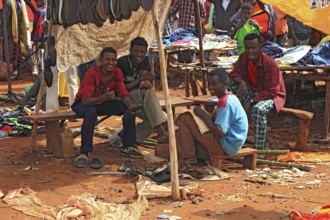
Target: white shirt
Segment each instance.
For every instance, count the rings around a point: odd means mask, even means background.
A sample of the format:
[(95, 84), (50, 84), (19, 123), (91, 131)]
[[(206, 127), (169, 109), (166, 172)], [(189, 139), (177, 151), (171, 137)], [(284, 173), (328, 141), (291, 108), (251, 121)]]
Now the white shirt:
[(227, 10), (227, 8), (230, 2), (230, 0), (223, 0), (222, 3), (223, 8), (226, 10)]

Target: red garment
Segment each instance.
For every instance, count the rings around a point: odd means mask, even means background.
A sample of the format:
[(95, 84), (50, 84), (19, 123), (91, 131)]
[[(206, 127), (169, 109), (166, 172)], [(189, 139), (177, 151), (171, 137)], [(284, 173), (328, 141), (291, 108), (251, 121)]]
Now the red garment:
[(253, 7), (253, 13), (251, 17), (251, 19), (257, 21), (260, 26), (260, 27), (262, 30), (262, 32), (267, 32), (269, 28), (269, 16), (267, 12), (262, 8), (261, 8), (259, 4), (258, 3), (254, 6)]
[(257, 65), (256, 65), (250, 60), (248, 63), (247, 80), (251, 86), (252, 89), (257, 91)]
[(107, 91), (115, 91), (116, 95), (119, 95), (120, 97), (129, 95), (124, 84), (124, 80), (123, 75), (120, 69), (116, 67), (114, 69), (111, 73), (110, 76), (110, 81), (106, 85), (103, 81), (102, 83), (101, 70), (101, 66), (97, 66), (89, 69), (86, 73), (78, 91), (76, 95), (75, 102), (80, 100), (85, 101), (87, 97), (98, 97), (102, 95)]
[[(181, 28), (187, 29), (188, 28), (192, 28), (196, 26), (195, 21), (195, 17), (194, 0), (176, 0), (170, 11), (171, 16), (175, 16), (179, 11), (179, 22), (178, 27)], [(205, 9), (204, 8), (204, 4), (200, 1), (198, 1), (200, 6), (200, 14), (202, 22), (206, 15)]]
[[(283, 77), (276, 62), (270, 57), (261, 51), (260, 53), (259, 59), (256, 64), (257, 68), (257, 87), (258, 95), (254, 97), (254, 101), (257, 102), (264, 100), (273, 99), (275, 107), (277, 114), (282, 109), (285, 103), (286, 97), (286, 92)], [(234, 68), (229, 75), (231, 79), (235, 77), (242, 79), (246, 82), (248, 68), (248, 64), (249, 60), (245, 52), (243, 52), (240, 56), (238, 60), (235, 64)], [(251, 87), (251, 85), (247, 80), (247, 85)]]

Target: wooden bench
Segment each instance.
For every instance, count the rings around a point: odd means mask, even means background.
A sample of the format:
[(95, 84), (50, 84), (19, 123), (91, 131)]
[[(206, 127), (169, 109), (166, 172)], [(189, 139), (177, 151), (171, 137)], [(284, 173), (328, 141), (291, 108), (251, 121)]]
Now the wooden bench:
[[(296, 146), (297, 150), (304, 151), (309, 151), (307, 144), (308, 142), (308, 137), (310, 128), (310, 124), (314, 114), (311, 112), (296, 109), (288, 108), (284, 107), (280, 112), (282, 114), (289, 114), (294, 116), (299, 119), (298, 131), (296, 139)], [(192, 101), (194, 101), (194, 104), (199, 105), (204, 105), (206, 110), (211, 111), (215, 108), (213, 107), (218, 103), (210, 100), (208, 99), (212, 97), (211, 96), (205, 95), (202, 96), (190, 97), (185, 98)]]
[(35, 115), (23, 116), (22, 118), (29, 120), (34, 120), (43, 121), (45, 122), (46, 138), (47, 147), (48, 151), (53, 153), (55, 157), (63, 157), (63, 149), (61, 141), (60, 125), (60, 121), (63, 121), (69, 119), (73, 119), (77, 118), (76, 114), (72, 111), (66, 111), (62, 112), (55, 112), (37, 115)]
[[(70, 110), (71, 111), (56, 112), (48, 113), (44, 114), (36, 115), (23, 116), (22, 118), (29, 120), (33, 120), (44, 121), (45, 123), (46, 142), (48, 151), (53, 153), (57, 157), (63, 157), (63, 147), (61, 143), (61, 135), (60, 130), (65, 120), (78, 118), (74, 112)], [(180, 98), (175, 98), (170, 100), (172, 106), (173, 116), (175, 116), (175, 108), (179, 106), (189, 106), (193, 104), (193, 101), (188, 100)], [(165, 104), (165, 100), (160, 100), (160, 105), (164, 110), (166, 106)], [(97, 122), (99, 123), (111, 116), (105, 116)]]
[(280, 112), (282, 115), (282, 113), (286, 114), (290, 114), (298, 118), (299, 119), (298, 132), (297, 131), (296, 146), (297, 150), (304, 151), (309, 151), (308, 146), (307, 147), (309, 132), (310, 128), (310, 124), (314, 114), (311, 112), (296, 109), (288, 108), (284, 107)]
[[(243, 167), (249, 169), (253, 170), (256, 169), (257, 161), (257, 151), (256, 149), (248, 148), (243, 148), (232, 158), (239, 158), (243, 157)], [(170, 158), (169, 146), (166, 142), (161, 144), (159, 143), (155, 145), (155, 155), (159, 157), (164, 158), (169, 160)], [(212, 166), (217, 167), (215, 168), (221, 169), (222, 167), (222, 163), (224, 159), (230, 158), (229, 156), (227, 157), (214, 157), (210, 156), (212, 157), (210, 158)]]

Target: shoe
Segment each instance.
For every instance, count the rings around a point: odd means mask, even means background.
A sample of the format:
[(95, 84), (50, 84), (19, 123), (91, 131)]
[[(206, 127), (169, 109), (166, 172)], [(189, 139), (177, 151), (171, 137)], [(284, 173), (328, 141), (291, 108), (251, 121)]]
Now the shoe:
[(75, 166), (81, 168), (82, 168), (86, 167), (88, 162), (88, 158), (87, 155), (83, 154), (79, 155), (75, 160)]
[(49, 57), (44, 59), (44, 76), (47, 87), (51, 87), (52, 86), (53, 78), (53, 74), (51, 68), (51, 62)]
[(93, 158), (92, 160), (91, 167), (93, 169), (100, 169), (102, 165), (101, 166), (101, 161), (98, 159), (97, 158)]
[(55, 47), (55, 37), (53, 36), (49, 36), (48, 39), (48, 55), (50, 59), (50, 64), (52, 67), (56, 66), (57, 53)]
[(144, 155), (134, 146), (130, 146), (128, 147), (122, 147), (120, 150), (122, 153), (130, 157), (135, 158), (143, 158)]

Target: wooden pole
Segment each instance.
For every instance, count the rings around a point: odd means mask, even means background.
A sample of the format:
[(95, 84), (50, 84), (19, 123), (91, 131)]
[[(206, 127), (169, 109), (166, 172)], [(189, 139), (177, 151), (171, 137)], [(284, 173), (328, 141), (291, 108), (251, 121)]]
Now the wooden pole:
[(174, 122), (172, 114), (172, 110), (170, 102), (169, 91), (167, 79), (167, 72), (164, 48), (163, 47), (160, 29), (156, 9), (154, 4), (152, 10), (152, 14), (155, 31), (158, 47), (160, 66), (161, 78), (162, 86), (163, 86), (165, 102), (166, 106), (167, 118), (169, 137), (170, 162), (171, 175), (172, 193), (172, 198), (175, 200), (179, 200), (180, 198), (179, 188), (178, 169), (177, 151), (176, 146), (176, 142), (174, 128)]
[(10, 63), (10, 57), (8, 41), (8, 36), (7, 23), (7, 19), (6, 15), (7, 11), (6, 2), (5, 0), (2, 0), (3, 9), (2, 11), (3, 15), (2, 13), (3, 22), (2, 20), (4, 31), (4, 36), (5, 52), (7, 68), (7, 76), (8, 90), (8, 94), (11, 94), (12, 92), (11, 76)]
[[(37, 100), (36, 102), (35, 115), (39, 115), (40, 107), (41, 103), (41, 99), (45, 88), (44, 69), (44, 58), (48, 56), (48, 45), (46, 45), (46, 48), (43, 54), (44, 56), (39, 58), (42, 60), (42, 76), (41, 83), (39, 88)], [(36, 142), (37, 134), (38, 120), (34, 120), (32, 133), (30, 147), (31, 151), (34, 151), (35, 144)], [(48, 31), (47, 36), (50, 36), (51, 31), (52, 27), (52, 21), (50, 20), (48, 24)]]
[[(323, 138), (328, 139), (329, 137), (329, 133), (330, 115), (330, 81), (326, 81), (326, 87), (325, 104), (324, 118), (323, 131)], [(329, 70), (328, 73), (330, 72)]]
[[(203, 31), (201, 19), (200, 15), (200, 11), (199, 0), (194, 0), (195, 6), (195, 13), (196, 23), (196, 27), (198, 31), (199, 45), (199, 50), (201, 67), (204, 68), (205, 68), (204, 52), (203, 45)], [(203, 95), (206, 95), (206, 73), (207, 72), (203, 71), (202, 78), (203, 84), (202, 91)]]

